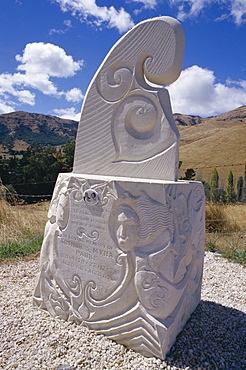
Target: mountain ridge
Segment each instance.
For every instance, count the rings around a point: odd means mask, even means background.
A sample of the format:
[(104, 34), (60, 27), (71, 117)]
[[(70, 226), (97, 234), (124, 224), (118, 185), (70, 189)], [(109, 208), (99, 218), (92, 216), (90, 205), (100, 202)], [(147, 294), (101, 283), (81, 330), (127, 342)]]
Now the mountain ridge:
[(214, 121), (220, 122), (225, 121), (236, 121), (240, 120), (241, 121), (246, 120), (246, 105), (244, 105), (232, 110), (231, 110), (222, 114), (214, 116), (205, 117), (201, 117), (197, 115), (186, 115), (178, 113), (174, 113), (173, 116), (177, 126), (191, 126), (203, 123)]
[(65, 144), (66, 141), (75, 139), (78, 125), (78, 122), (73, 120), (63, 119), (56, 116), (47, 115), (36, 113), (29, 113), (21, 111), (18, 111), (0, 115), (0, 153), (12, 154), (25, 151), (29, 145), (34, 145), (55, 146)]
[[(216, 116), (206, 117), (187, 115), (176, 113), (173, 116), (180, 133), (180, 160), (182, 164), (180, 171), (180, 176), (184, 176), (184, 173), (187, 168), (193, 168), (197, 173), (197, 179), (202, 180), (209, 181), (211, 172), (214, 167), (218, 169), (221, 179), (226, 179), (229, 170), (232, 169), (236, 176), (244, 176), (244, 165), (246, 161), (246, 107), (245, 105)], [(64, 144), (67, 140), (71, 140), (75, 139), (78, 126), (77, 121), (63, 119), (55, 116), (46, 115), (35, 113), (29, 113), (21, 111), (0, 115), (0, 155), (10, 155), (23, 153), (29, 145), (35, 145), (39, 144), (56, 146)]]

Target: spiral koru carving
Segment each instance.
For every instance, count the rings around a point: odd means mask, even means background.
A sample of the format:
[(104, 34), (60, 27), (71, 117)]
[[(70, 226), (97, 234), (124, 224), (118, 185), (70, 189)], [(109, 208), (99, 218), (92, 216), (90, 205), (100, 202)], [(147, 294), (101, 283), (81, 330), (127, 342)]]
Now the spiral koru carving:
[(130, 93), (116, 106), (111, 123), (111, 131), (116, 153), (116, 157), (115, 162), (120, 161), (141, 161), (154, 156), (170, 148), (175, 143), (175, 138), (172, 131), (165, 118), (158, 98), (155, 94), (137, 89)]
[[(180, 23), (175, 19), (168, 17), (158, 17), (140, 23), (124, 35), (111, 49), (100, 66), (91, 83), (85, 97), (76, 142), (76, 147), (74, 165), (74, 171), (80, 173), (100, 173), (106, 175), (119, 174), (123, 173), (127, 176), (135, 176), (145, 178), (148, 172), (148, 178), (156, 178), (160, 176), (166, 180), (177, 180), (179, 133), (172, 117), (171, 108), (168, 91), (161, 86), (172, 84), (178, 77), (181, 71), (183, 55), (183, 32)], [(139, 166), (136, 172), (134, 167), (133, 162)]]
[(120, 100), (126, 95), (130, 88), (132, 83), (133, 77), (133, 68), (131, 64), (126, 62), (119, 62), (114, 64), (107, 69), (102, 69), (98, 76), (96, 80), (96, 84), (98, 92), (104, 99), (110, 102), (114, 102)]

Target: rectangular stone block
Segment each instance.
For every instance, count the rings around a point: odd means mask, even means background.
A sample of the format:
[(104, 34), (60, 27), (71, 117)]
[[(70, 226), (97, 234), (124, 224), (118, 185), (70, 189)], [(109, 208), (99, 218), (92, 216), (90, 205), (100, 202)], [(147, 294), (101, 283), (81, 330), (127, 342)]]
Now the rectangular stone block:
[(204, 244), (204, 194), (203, 185), (197, 182), (148, 180), (77, 174), (59, 174), (51, 203), (41, 254), (41, 267), (34, 295), (34, 305), (46, 310), (54, 317), (79, 323), (147, 356), (155, 356), (163, 359), (199, 302), (200, 296), (203, 264)]

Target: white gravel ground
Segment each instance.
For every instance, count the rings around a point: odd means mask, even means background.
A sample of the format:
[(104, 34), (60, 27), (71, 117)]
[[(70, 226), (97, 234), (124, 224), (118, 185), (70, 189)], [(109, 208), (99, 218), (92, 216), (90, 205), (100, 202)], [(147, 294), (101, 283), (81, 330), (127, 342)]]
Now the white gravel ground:
[(165, 361), (154, 358), (146, 358), (104, 337), (75, 324), (52, 319), (46, 313), (32, 309), (32, 294), (38, 269), (38, 259), (25, 262), (20, 260), (17, 264), (0, 265), (0, 369), (35, 369), (63, 370), (96, 369), (129, 369), (148, 370), (163, 369), (208, 370), (212, 369), (241, 370), (246, 369), (246, 269), (239, 265), (231, 263), (211, 252), (207, 252), (205, 256), (204, 276), (201, 302), (175, 343)]

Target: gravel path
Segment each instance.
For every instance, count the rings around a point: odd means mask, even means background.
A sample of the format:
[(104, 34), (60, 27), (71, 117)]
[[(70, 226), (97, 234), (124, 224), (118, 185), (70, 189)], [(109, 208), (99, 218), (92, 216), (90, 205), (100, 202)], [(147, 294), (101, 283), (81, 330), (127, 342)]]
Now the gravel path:
[(0, 369), (29, 369), (36, 370), (47, 369), (51, 370), (108, 369), (133, 369), (144, 370), (167, 369), (171, 370), (184, 369), (200, 370), (211, 369), (241, 370), (246, 369), (246, 269), (237, 264), (230, 263), (215, 254), (207, 252), (205, 256), (204, 278), (201, 302), (175, 343), (165, 361), (154, 358), (146, 358), (104, 337), (75, 324), (52, 319), (45, 313), (32, 309), (32, 294), (38, 269), (38, 260), (22, 261), (17, 264), (0, 265)]

